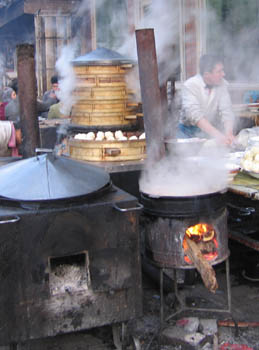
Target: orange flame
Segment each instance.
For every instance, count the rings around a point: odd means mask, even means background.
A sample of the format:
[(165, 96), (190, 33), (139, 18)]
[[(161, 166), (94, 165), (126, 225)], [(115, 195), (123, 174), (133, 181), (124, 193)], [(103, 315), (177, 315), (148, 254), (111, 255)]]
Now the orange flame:
[(212, 226), (208, 224), (204, 223), (199, 223), (199, 224), (189, 227), (186, 231), (186, 235), (187, 233), (188, 237), (193, 239), (196, 241), (201, 241), (199, 240), (207, 241), (211, 240), (214, 238), (215, 234), (215, 232)]
[[(218, 247), (218, 242), (215, 236), (215, 232), (212, 226), (208, 224), (204, 223), (199, 223), (199, 224), (189, 227), (186, 231), (186, 235), (195, 242), (197, 243), (203, 241), (206, 245), (206, 242), (212, 241), (216, 250)], [(208, 261), (212, 261), (216, 259), (218, 255), (218, 254), (213, 248), (213, 251), (209, 252), (203, 254), (203, 257)], [(185, 238), (183, 241), (183, 246), (184, 252), (188, 247), (186, 239)], [(185, 256), (184, 259), (188, 264), (192, 264), (192, 261), (187, 257), (189, 256)]]

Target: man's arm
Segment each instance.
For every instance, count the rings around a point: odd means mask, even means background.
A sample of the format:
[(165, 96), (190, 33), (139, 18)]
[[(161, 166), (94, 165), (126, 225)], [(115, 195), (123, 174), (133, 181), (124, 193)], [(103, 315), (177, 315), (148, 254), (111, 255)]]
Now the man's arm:
[(221, 133), (218, 129), (216, 129), (206, 118), (202, 118), (197, 122), (197, 126), (202, 130), (213, 138), (214, 138), (220, 143), (227, 144), (225, 145), (231, 144), (233, 140), (230, 140), (230, 137)]
[(53, 104), (57, 103), (58, 101), (57, 97), (56, 97), (55, 93), (51, 92), (53, 91), (52, 90), (48, 91), (44, 93), (42, 101), (47, 108), (48, 108)]

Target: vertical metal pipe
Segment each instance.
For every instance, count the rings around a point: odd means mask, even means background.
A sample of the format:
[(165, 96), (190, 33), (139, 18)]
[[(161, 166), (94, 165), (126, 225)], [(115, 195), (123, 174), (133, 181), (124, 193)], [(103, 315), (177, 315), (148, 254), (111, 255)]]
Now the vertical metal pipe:
[(164, 269), (162, 268), (160, 268), (160, 326), (162, 327), (164, 319), (164, 303), (163, 292), (164, 294), (163, 285), (163, 277)]
[(158, 69), (155, 45), (154, 30), (152, 29), (142, 29), (136, 31), (136, 35), (138, 58), (139, 73), (144, 117), (144, 124), (146, 136), (147, 152), (147, 157), (148, 161), (155, 162), (165, 155), (164, 134), (164, 126), (161, 107), (161, 100), (158, 76)]
[(87, 6), (85, 10), (81, 13), (82, 18), (82, 22), (80, 30), (81, 44), (80, 42), (81, 52), (82, 55), (86, 53), (90, 52), (96, 49), (96, 7), (95, 0), (88, 0)]
[(81, 29), (81, 54), (84, 54), (92, 51), (93, 49), (93, 41), (92, 39), (93, 33), (92, 29), (93, 25), (93, 20), (91, 10), (89, 7), (85, 12), (82, 20)]
[(186, 79), (196, 74), (198, 65), (197, 60), (197, 52), (198, 46), (197, 48), (198, 38), (198, 31), (196, 17), (195, 13), (196, 13), (198, 9), (197, 7), (198, 5), (196, 0), (185, 0), (185, 9), (187, 16), (185, 26), (185, 45), (184, 43), (185, 51), (185, 59)]
[(31, 157), (35, 155), (35, 148), (40, 147), (40, 137), (38, 121), (37, 114), (37, 93), (35, 69), (34, 49), (33, 45), (26, 44), (22, 44), (17, 46), (17, 62), (18, 84), (18, 93), (20, 105), (20, 110), (21, 126), (23, 138), (22, 145), (22, 154), (24, 158)]
[(231, 315), (232, 308), (231, 293), (230, 273), (229, 258), (227, 258), (225, 263), (226, 265), (226, 274), (227, 290), (227, 297), (228, 307), (228, 311)]

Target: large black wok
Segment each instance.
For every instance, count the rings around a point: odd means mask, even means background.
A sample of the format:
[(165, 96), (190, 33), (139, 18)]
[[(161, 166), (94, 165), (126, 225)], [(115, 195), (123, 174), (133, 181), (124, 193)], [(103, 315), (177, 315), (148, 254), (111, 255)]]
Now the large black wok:
[(150, 194), (140, 192), (141, 200), (140, 200), (144, 207), (143, 209), (145, 213), (152, 215), (166, 217), (191, 217), (199, 215), (213, 214), (213, 212), (225, 207), (226, 203), (226, 191), (218, 191), (218, 192), (206, 194), (191, 196), (167, 196), (155, 197)]

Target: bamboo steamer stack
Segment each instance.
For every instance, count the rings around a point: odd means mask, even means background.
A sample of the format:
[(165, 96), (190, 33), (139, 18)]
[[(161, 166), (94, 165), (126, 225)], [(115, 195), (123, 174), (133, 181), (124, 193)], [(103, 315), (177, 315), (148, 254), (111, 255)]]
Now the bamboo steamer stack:
[(112, 139), (96, 139), (97, 132), (93, 133), (92, 138), (81, 138), (69, 137), (69, 152), (71, 157), (76, 159), (90, 161), (116, 161), (139, 160), (145, 158), (146, 153), (145, 142), (144, 138), (139, 139), (140, 132), (136, 132), (132, 140), (132, 133), (127, 133), (125, 128), (136, 125), (136, 108), (139, 104), (133, 101), (134, 92), (127, 88), (126, 77), (129, 71), (134, 67), (135, 63), (133, 60), (126, 58), (115, 52), (104, 48), (100, 48), (83, 56), (78, 57), (72, 62), (77, 80), (75, 92), (76, 102), (72, 108), (71, 119), (71, 123), (85, 129), (86, 130), (82, 132), (86, 135), (87, 128), (95, 128), (96, 130), (110, 127), (114, 131), (118, 129), (124, 132), (124, 140)]
[(136, 120), (136, 115), (132, 111), (138, 104), (131, 101), (133, 92), (127, 88), (126, 79), (126, 75), (133, 66), (135, 62), (133, 60), (125, 58), (116, 52), (103, 48), (98, 49), (78, 58), (73, 61), (74, 69), (77, 81), (77, 85), (75, 91), (76, 102), (72, 110), (71, 121), (75, 124), (90, 126), (108, 126), (119, 125), (121, 126), (131, 124)]

